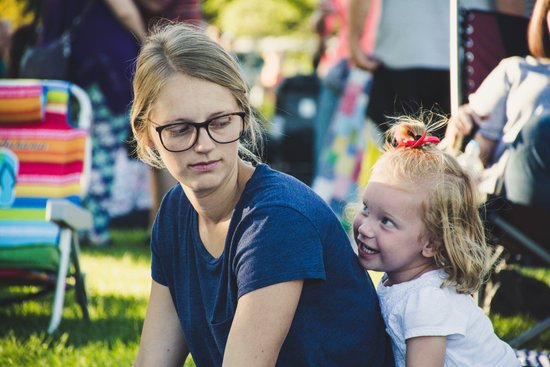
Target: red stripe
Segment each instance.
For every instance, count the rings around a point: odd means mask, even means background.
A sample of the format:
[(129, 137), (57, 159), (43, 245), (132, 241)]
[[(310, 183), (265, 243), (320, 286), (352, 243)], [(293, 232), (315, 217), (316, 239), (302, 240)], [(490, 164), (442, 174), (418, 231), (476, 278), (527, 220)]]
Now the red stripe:
[(79, 173), (83, 171), (83, 162), (81, 161), (63, 164), (47, 163), (20, 163), (20, 167), (19, 170), (20, 174), (33, 174), (56, 175), (61, 175), (75, 173)]

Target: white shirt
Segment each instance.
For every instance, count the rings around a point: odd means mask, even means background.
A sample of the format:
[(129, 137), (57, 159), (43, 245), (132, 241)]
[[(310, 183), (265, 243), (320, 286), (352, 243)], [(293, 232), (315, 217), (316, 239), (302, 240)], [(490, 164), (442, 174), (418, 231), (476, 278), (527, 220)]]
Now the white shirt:
[(422, 336), (446, 336), (446, 344), (445, 367), (519, 367), (520, 363), (511, 347), (496, 336), (490, 320), (476, 304), (470, 295), (460, 294), (452, 287), (440, 287), (446, 276), (443, 270), (435, 270), (426, 273), (414, 280), (387, 287), (383, 285), (384, 278), (378, 287), (382, 313), (388, 333), (391, 337), (395, 359), (396, 367), (406, 367), (406, 339)]
[(541, 114), (550, 109), (550, 63), (530, 56), (524, 58), (515, 56), (502, 60), (484, 80), (478, 89), (469, 98), (469, 105), (475, 113), (481, 116), (487, 116), (480, 125), (479, 133), (489, 140), (501, 141), (494, 155), (497, 159), (505, 147), (513, 142), (521, 129), (532, 116)]

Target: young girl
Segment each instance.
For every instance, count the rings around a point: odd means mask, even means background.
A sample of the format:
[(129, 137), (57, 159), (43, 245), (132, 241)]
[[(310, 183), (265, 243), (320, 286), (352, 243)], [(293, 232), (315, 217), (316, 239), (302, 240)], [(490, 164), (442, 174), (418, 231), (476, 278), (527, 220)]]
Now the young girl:
[(476, 194), (472, 180), (454, 158), (437, 148), (438, 139), (428, 135), (423, 121), (400, 117), (387, 133), (386, 151), (374, 166), (372, 175), (363, 197), (363, 208), (353, 221), (354, 237), (358, 247), (359, 262), (366, 269), (385, 272), (378, 289), (383, 316), (392, 341), (397, 366), (479, 366), (504, 367), (520, 365), (512, 349), (495, 335), (490, 321), (475, 303), (471, 294), (477, 290), (490, 270), (489, 257), (490, 251), (485, 241), (483, 226), (478, 212)]

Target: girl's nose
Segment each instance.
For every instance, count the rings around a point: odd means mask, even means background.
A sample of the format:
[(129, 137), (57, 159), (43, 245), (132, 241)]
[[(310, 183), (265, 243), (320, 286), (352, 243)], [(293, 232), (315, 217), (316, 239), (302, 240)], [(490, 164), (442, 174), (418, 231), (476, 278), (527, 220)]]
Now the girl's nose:
[(368, 219), (369, 218), (365, 218), (360, 224), (358, 228), (358, 233), (365, 237), (369, 238), (373, 238), (374, 237), (374, 233), (372, 225)]

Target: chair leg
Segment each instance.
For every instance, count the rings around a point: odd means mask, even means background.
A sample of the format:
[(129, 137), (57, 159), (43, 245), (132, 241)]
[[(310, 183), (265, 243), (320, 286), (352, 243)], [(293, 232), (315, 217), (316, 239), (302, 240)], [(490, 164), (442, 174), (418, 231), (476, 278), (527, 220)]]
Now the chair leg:
[(496, 279), (495, 275), (498, 275), (499, 272), (506, 267), (506, 260), (502, 256), (504, 252), (504, 247), (499, 245), (498, 244), (495, 248), (490, 260), (490, 263), (493, 264), (493, 270), (490, 278), (482, 285), (477, 293), (477, 300), (478, 306), (484, 310), (485, 314), (489, 314), (491, 302), (493, 298), (498, 290), (500, 286), (500, 282)]
[(77, 301), (81, 308), (84, 320), (89, 320), (88, 303), (86, 290), (85, 285), (85, 279), (84, 275), (81, 271), (79, 261), (80, 251), (78, 239), (78, 235), (75, 230), (73, 233), (72, 249), (71, 253), (72, 261), (75, 271), (75, 289)]
[(57, 328), (61, 321), (66, 285), (66, 278), (68, 271), (70, 261), (71, 243), (71, 230), (67, 228), (62, 228), (60, 232), (59, 251), (60, 249), (60, 263), (57, 276), (56, 286), (52, 310), (52, 314), (49, 326), (47, 332), (51, 335)]
[(547, 317), (546, 319), (538, 323), (527, 331), (510, 341), (509, 343), (512, 347), (517, 348), (527, 342), (533, 339), (544, 332), (550, 329), (550, 317)]

